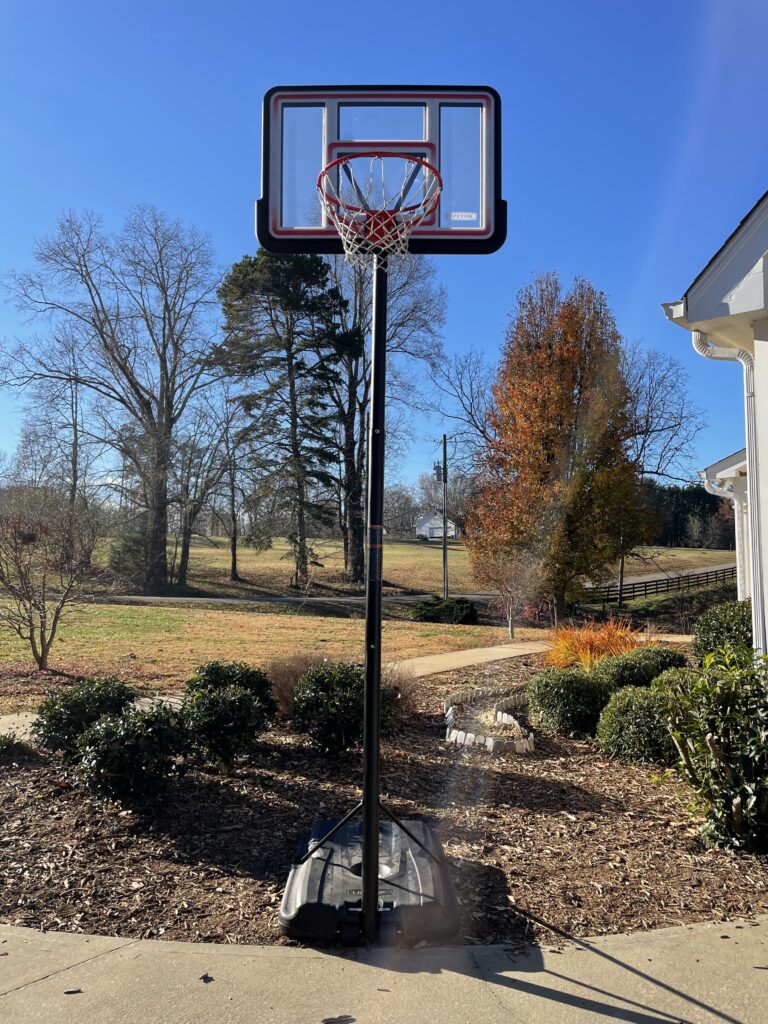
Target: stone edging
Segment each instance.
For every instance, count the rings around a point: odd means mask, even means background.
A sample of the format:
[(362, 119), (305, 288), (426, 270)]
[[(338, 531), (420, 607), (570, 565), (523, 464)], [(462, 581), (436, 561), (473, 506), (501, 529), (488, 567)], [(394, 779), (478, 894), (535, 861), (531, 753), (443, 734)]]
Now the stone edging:
[[(449, 694), (443, 703), (446, 723), (446, 741), (461, 747), (474, 747), (483, 748), (493, 754), (508, 753), (529, 753), (534, 751), (535, 747), (533, 732), (522, 727), (510, 710), (524, 707), (526, 703), (525, 694), (523, 689), (510, 694), (508, 689), (480, 688), (459, 689)], [(458, 713), (455, 705), (475, 703), (478, 699), (497, 697), (502, 698), (493, 705), (494, 716), (496, 723), (518, 727), (523, 736), (519, 739), (476, 734), (457, 728)]]

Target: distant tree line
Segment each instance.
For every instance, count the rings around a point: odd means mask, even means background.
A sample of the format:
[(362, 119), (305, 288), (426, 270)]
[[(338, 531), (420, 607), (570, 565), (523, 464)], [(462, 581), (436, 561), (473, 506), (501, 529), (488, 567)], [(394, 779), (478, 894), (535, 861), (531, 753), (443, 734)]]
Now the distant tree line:
[(734, 515), (731, 502), (708, 493), (701, 484), (690, 483), (682, 485), (665, 483), (654, 480), (647, 480), (643, 482), (642, 499), (645, 505), (653, 510), (656, 530), (652, 543), (660, 546), (681, 547), (698, 547), (733, 550), (735, 544)]

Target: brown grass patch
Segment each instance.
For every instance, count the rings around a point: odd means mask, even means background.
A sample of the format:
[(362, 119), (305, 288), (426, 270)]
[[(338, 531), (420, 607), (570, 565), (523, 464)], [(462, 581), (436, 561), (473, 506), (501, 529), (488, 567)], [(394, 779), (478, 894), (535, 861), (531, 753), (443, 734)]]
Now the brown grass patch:
[[(105, 605), (86, 606), (63, 623), (52, 653), (52, 669), (72, 675), (115, 675), (146, 692), (177, 690), (197, 666), (210, 660), (243, 661), (261, 667), (288, 656), (311, 660), (363, 661), (364, 652), (364, 620), (313, 615), (188, 607)], [(383, 625), (383, 661), (508, 643), (506, 632), (502, 627), (425, 624), (404, 620), (386, 620)], [(0, 652), (0, 679), (9, 682), (4, 693), (15, 700), (6, 702), (5, 712), (31, 706), (26, 698), (50, 687), (50, 678), (38, 683), (25, 647), (20, 641), (11, 638)]]

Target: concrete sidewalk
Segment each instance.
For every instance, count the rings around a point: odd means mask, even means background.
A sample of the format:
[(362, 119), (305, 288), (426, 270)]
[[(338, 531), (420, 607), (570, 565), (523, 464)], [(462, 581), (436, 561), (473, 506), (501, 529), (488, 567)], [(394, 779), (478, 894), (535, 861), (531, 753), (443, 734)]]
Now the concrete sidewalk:
[(476, 665), (542, 653), (548, 650), (551, 645), (549, 641), (513, 641), (507, 644), (483, 648), (477, 648), (411, 658), (388, 663), (407, 672), (415, 677), (427, 676)]
[(645, 1024), (768, 1024), (768, 917), (755, 922), (703, 925), (579, 941), (557, 951), (535, 948), (516, 956), (501, 946), (433, 948), (421, 950), (326, 951), (294, 948), (212, 945), (71, 935), (0, 926), (0, 1020), (9, 1024), (309, 1024), (557, 1024), (584, 1024), (614, 1020)]

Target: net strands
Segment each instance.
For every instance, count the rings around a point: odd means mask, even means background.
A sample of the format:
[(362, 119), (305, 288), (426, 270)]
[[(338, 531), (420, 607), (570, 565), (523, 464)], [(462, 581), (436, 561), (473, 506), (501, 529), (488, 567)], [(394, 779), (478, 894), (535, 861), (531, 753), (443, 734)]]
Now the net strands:
[(442, 180), (438, 170), (425, 160), (408, 153), (381, 153), (372, 151), (340, 157), (332, 162), (320, 172), (317, 184), (319, 198), (328, 219), (338, 232), (348, 261), (360, 265), (370, 266), (375, 255), (406, 256), (412, 232), (435, 211), (442, 188)]

